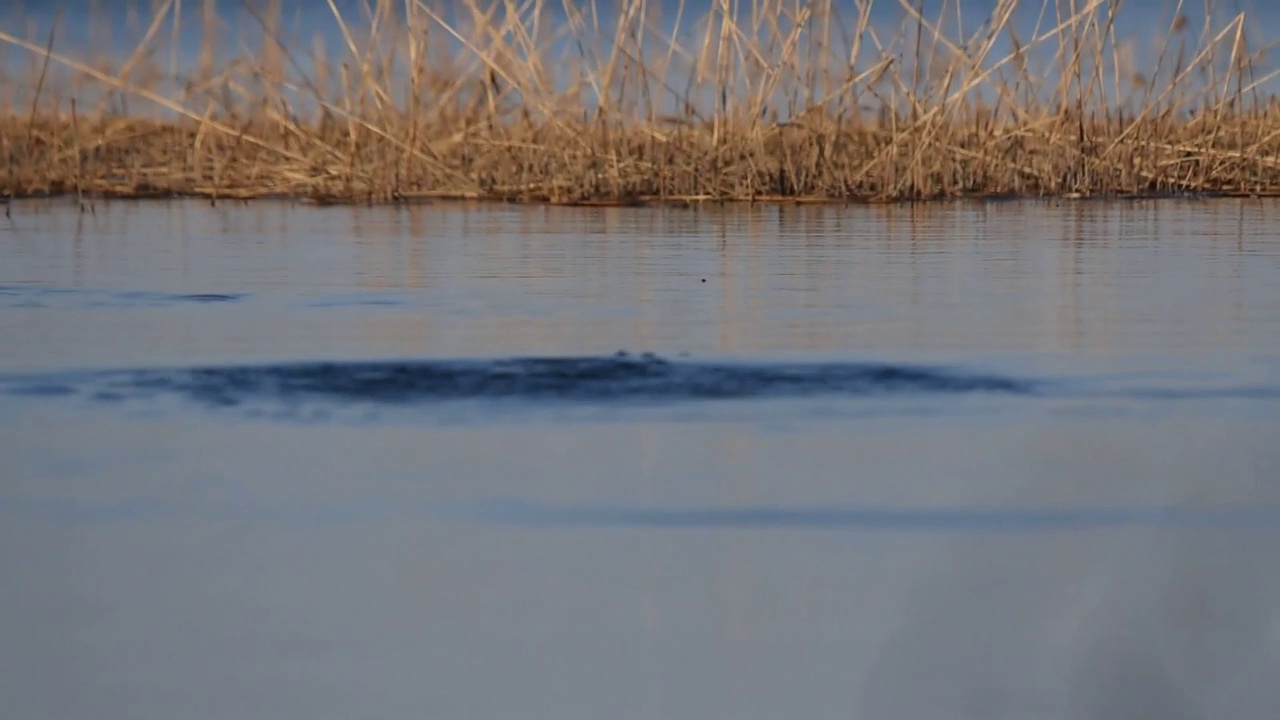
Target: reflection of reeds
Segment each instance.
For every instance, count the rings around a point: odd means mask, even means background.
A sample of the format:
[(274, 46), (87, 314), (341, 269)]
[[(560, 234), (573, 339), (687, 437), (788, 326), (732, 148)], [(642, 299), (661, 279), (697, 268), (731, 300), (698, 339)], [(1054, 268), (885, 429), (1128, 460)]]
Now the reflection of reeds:
[[(874, 28), (870, 0), (853, 0), (853, 17), (833, 0), (757, 0), (748, 13), (729, 0), (709, 0), (709, 10), (696, 14), (684, 5), (662, 18), (658, 0), (626, 0), (596, 5), (558, 0), (463, 0), (450, 10), (427, 0), (375, 0), (358, 23), (329, 1), (338, 47), (285, 41), (279, 2), (247, 3), (263, 42), (229, 59), (218, 51), (229, 43), (212, 0), (184, 14), (181, 0), (163, 0), (126, 58), (90, 58), (60, 50), (53, 39), (0, 31), (3, 52), (22, 50), (32, 59), (28, 76), (9, 77), (0, 109), (0, 151), (5, 154), (4, 194), (16, 196), (72, 192), (124, 196), (187, 194), (211, 197), (301, 196), (323, 201), (372, 202), (431, 197), (499, 198), (561, 202), (629, 202), (650, 199), (917, 199), (977, 195), (1150, 194), (1172, 192), (1280, 193), (1280, 113), (1259, 89), (1275, 75), (1259, 67), (1271, 48), (1251, 47), (1244, 14), (1190, 38), (1180, 4), (1151, 63), (1141, 65), (1132, 42), (1117, 38), (1114, 4), (1096, 0), (1044, 0), (1035, 29), (1015, 29), (1012, 18), (1028, 0), (1002, 0), (976, 35), (952, 31), (955, 8), (927, 18), (911, 0), (897, 0), (906, 22), (889, 32)], [(204, 32), (192, 70), (176, 81), (178, 25), (196, 18)], [(552, 24), (552, 8), (569, 18)]]

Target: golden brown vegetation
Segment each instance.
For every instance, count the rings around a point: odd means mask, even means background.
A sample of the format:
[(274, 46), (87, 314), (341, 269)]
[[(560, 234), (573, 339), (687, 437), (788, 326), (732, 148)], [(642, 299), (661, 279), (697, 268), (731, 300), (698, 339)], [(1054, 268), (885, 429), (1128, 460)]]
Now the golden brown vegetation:
[[(1098, 0), (1000, 0), (978, 33), (948, 31), (951, 15), (924, 16), (915, 0), (886, 0), (906, 21), (885, 30), (873, 26), (872, 0), (836, 4), (833, 0), (757, 0), (749, 11), (728, 0), (705, 0), (702, 12), (649, 0), (621, 0), (608, 7), (536, 0), (468, 0), (447, 10), (425, 0), (370, 0), (359, 27), (330, 0), (325, 7), (341, 47), (328, 49), (320, 36), (305, 53), (285, 37), (278, 4), (247, 5), (262, 41), (229, 55), (219, 43), (228, 33), (214, 0), (184, 8), (181, 0), (156, 2), (132, 54), (94, 59), (58, 49), (55, 29), (45, 37), (0, 29), (0, 50), (31, 59), (24, 74), (6, 79), (0, 122), (3, 193), (14, 196), (71, 193), (120, 196), (301, 197), (334, 202), (375, 202), (443, 197), (579, 202), (712, 199), (885, 200), (1004, 195), (1159, 194), (1173, 192), (1280, 194), (1280, 105), (1262, 92), (1275, 75), (1262, 66), (1271, 47), (1253, 47), (1243, 13), (1193, 32), (1180, 6), (1145, 60), (1137, 60), (1136, 44), (1116, 36), (1121, 2)], [(195, 18), (204, 32), (195, 65), (173, 81), (178, 24)], [(1018, 28), (1011, 18), (1030, 9), (1037, 20), (1030, 29)]]

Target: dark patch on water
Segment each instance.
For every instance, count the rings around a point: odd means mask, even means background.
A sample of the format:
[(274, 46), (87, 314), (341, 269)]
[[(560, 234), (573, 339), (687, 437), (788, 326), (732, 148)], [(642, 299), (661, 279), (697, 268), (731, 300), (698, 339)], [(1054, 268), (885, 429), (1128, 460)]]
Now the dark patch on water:
[(116, 292), (97, 289), (75, 288), (0, 286), (0, 297), (17, 298), (18, 302), (7, 301), (6, 306), (28, 308), (47, 307), (49, 303), (65, 304), (69, 301), (77, 305), (91, 307), (138, 307), (195, 304), (233, 303), (244, 299), (248, 295), (237, 293), (167, 293), (144, 291), (128, 291)]
[(65, 294), (71, 291), (33, 286), (21, 286), (7, 285), (0, 287), (0, 307), (24, 309), (46, 307), (43, 298), (58, 294)]
[(621, 355), (606, 357), (394, 362), (330, 362), (272, 365), (114, 371), (6, 382), (8, 392), (30, 392), (30, 388), (55, 384), (77, 388), (97, 399), (141, 399), (167, 395), (185, 397), (211, 406), (230, 406), (265, 401), (287, 403), (325, 401), (343, 403), (406, 404), (478, 399), (572, 402), (629, 401), (684, 401), (823, 396), (939, 395), (973, 393), (1028, 394), (1036, 390), (1032, 382), (994, 375), (906, 365), (876, 363), (746, 364), (670, 361), (648, 354), (639, 356)]
[(1124, 527), (1229, 528), (1280, 529), (1280, 508), (1170, 508), (1148, 507), (1114, 508), (1065, 507), (966, 507), (932, 508), (834, 507), (809, 508), (776, 506), (679, 508), (595, 505), (558, 506), (521, 500), (497, 500), (461, 506), (455, 514), (463, 519), (492, 524), (550, 528), (609, 528), (712, 529), (725, 528), (937, 532), (1025, 532), (1091, 530)]
[(243, 298), (244, 294), (219, 294), (209, 293), (207, 294), (196, 294), (178, 295), (172, 296), (175, 301), (203, 303), (228, 302), (232, 302)]
[(71, 395), (76, 393), (76, 389), (69, 385), (61, 383), (49, 383), (35, 382), (28, 384), (20, 384), (5, 389), (8, 394), (19, 396), (46, 397), (51, 397)]
[(113, 306), (122, 304), (126, 306), (143, 305), (166, 305), (191, 303), (202, 304), (235, 302), (244, 298), (244, 294), (201, 293), (185, 294), (175, 294), (151, 292), (132, 291), (112, 294), (111, 300), (94, 303), (96, 305)]
[(1191, 400), (1280, 400), (1280, 387), (1269, 385), (1220, 386), (1174, 382), (1147, 384), (1100, 379), (1044, 380), (951, 368), (892, 363), (854, 362), (706, 362), (620, 352), (612, 356), (588, 357), (356, 362), (317, 362), (267, 365), (122, 370), (0, 377), (0, 393), (29, 396), (74, 396), (109, 404), (181, 400), (212, 408), (235, 408), (254, 417), (284, 417), (314, 421), (331, 420), (333, 412), (392, 407), (421, 407), (462, 402), (500, 403), (507, 408), (527, 406), (618, 408), (742, 400), (912, 398), (928, 401), (932, 411), (943, 409), (943, 399), (969, 395), (1136, 402)]

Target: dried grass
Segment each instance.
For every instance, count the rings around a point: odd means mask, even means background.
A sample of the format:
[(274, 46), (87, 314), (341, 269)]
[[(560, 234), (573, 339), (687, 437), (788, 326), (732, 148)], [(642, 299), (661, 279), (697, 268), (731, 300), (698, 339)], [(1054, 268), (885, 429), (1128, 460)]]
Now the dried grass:
[[(1000, 1), (979, 32), (946, 31), (959, 8), (926, 18), (910, 0), (893, 0), (907, 20), (890, 30), (873, 28), (871, 0), (854, 0), (852, 18), (831, 1), (757, 0), (749, 11), (719, 0), (697, 17), (682, 5), (674, 18), (661, 18), (656, 0), (622, 0), (605, 8), (550, 0), (465, 0), (450, 12), (422, 0), (375, 0), (357, 22), (328, 2), (340, 48), (286, 41), (279, 5), (249, 6), (263, 42), (230, 57), (217, 51), (226, 29), (213, 0), (183, 12), (182, 0), (158, 2), (134, 50), (123, 58), (88, 58), (60, 51), (55, 40), (0, 30), (0, 52), (24, 52), (31, 61), (26, 75), (8, 77), (0, 111), (0, 147), (5, 195), (301, 197), (323, 202), (379, 202), (434, 198), (489, 198), (566, 203), (637, 203), (655, 200), (895, 200), (985, 196), (1148, 195), (1174, 193), (1276, 194), (1280, 192), (1280, 106), (1262, 91), (1275, 75), (1261, 67), (1271, 48), (1252, 46), (1245, 14), (1192, 34), (1180, 5), (1150, 60), (1139, 63), (1134, 41), (1117, 38), (1117, 3), (1089, 0)], [(203, 35), (196, 64), (175, 82), (179, 22), (199, 22)], [(1030, 9), (1041, 18), (1029, 32), (1014, 25)]]

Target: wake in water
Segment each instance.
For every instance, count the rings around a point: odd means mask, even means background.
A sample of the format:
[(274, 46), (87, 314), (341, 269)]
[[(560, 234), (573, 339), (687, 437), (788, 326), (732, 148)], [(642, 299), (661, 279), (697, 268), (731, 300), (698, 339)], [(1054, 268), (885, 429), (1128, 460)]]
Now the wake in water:
[(103, 289), (0, 285), (0, 308), (26, 308), (67, 307), (99, 308), (104, 307), (128, 308), (149, 307), (169, 307), (187, 304), (235, 303), (246, 298), (244, 293), (172, 293), (137, 291), (112, 291)]
[(487, 360), (315, 363), (173, 369), (143, 369), (10, 379), (2, 385), (9, 393), (31, 395), (83, 395), (100, 400), (123, 400), (178, 396), (209, 405), (230, 406), (260, 402), (290, 403), (305, 402), (408, 404), (463, 400), (514, 400), (559, 402), (682, 401), (819, 396), (928, 395), (967, 393), (1029, 394), (1035, 384), (1006, 377), (896, 364), (858, 363), (710, 363), (666, 360), (649, 354), (637, 356), (620, 353), (611, 357), (527, 358)]
[(950, 406), (946, 399), (964, 396), (1121, 400), (1139, 402), (1182, 400), (1225, 400), (1272, 401), (1280, 399), (1280, 388), (1272, 384), (1223, 386), (1201, 382), (1090, 379), (1038, 380), (949, 368), (890, 363), (848, 362), (709, 362), (665, 359), (651, 354), (633, 355), (621, 352), (612, 356), (587, 357), (310, 363), (100, 371), (0, 377), (0, 394), (33, 397), (74, 397), (97, 403), (158, 403), (177, 400), (208, 408), (237, 409), (256, 415), (325, 419), (336, 413), (395, 408), (428, 408), (465, 402), (487, 407), (615, 408), (684, 405), (717, 401), (788, 399), (853, 400), (883, 398), (908, 398), (922, 401), (937, 411)]

